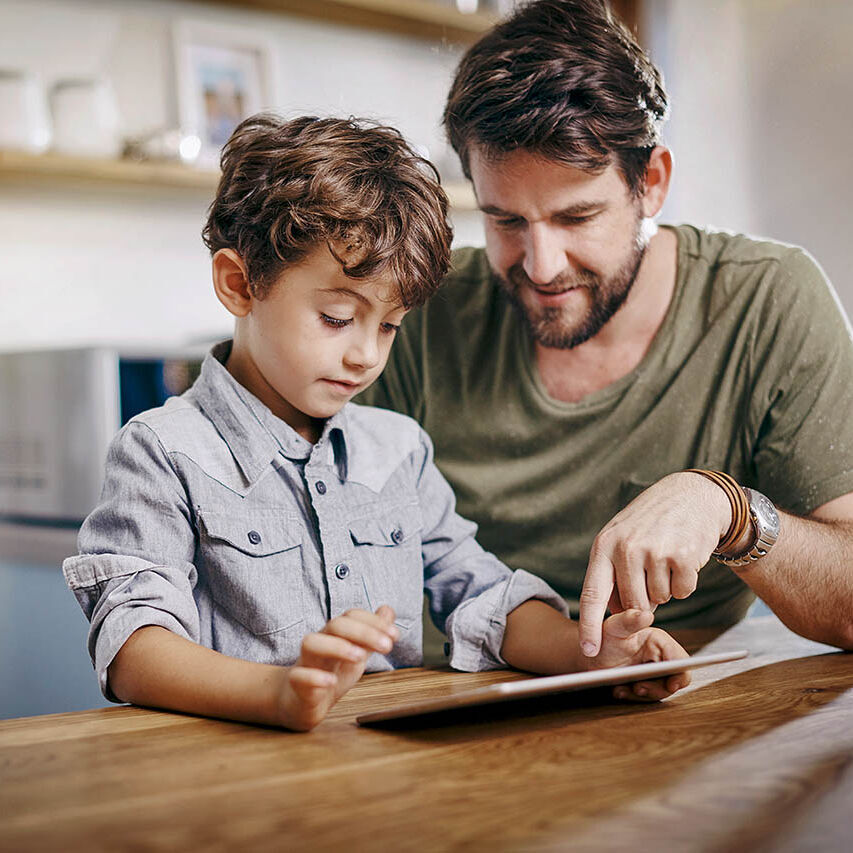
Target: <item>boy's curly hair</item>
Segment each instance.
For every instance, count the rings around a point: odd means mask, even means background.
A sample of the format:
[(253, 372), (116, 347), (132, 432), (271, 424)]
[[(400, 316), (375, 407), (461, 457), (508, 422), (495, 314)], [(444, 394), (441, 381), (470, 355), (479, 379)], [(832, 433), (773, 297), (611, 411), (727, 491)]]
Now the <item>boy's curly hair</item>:
[(264, 112), (241, 122), (221, 151), (222, 176), (201, 235), (211, 254), (222, 248), (233, 248), (246, 264), (250, 290), (261, 300), (284, 269), (301, 261), (314, 247), (325, 242), (347, 276), (358, 279), (389, 273), (398, 284), (401, 302), (406, 308), (423, 304), (437, 289), (449, 266), (452, 231), (447, 220), (447, 197), (440, 186), (435, 168), (411, 149), (397, 130), (368, 120), (302, 117), (288, 121)]

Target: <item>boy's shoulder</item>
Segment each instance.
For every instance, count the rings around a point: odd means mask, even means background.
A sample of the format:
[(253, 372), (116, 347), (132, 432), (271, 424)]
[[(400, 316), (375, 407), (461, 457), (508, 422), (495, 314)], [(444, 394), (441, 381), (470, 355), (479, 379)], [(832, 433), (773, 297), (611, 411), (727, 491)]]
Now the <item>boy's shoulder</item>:
[(409, 458), (415, 456), (418, 468), (431, 455), (431, 446), (427, 435), (415, 420), (398, 412), (371, 406), (349, 403), (346, 408), (348, 446), (348, 477), (366, 485), (378, 492), (391, 475)]
[(361, 451), (374, 450), (381, 455), (399, 460), (424, 445), (425, 434), (416, 420), (398, 412), (373, 406), (349, 403), (346, 408), (348, 437), (351, 443)]
[(232, 450), (216, 425), (196, 401), (191, 389), (181, 396), (169, 398), (162, 406), (145, 411), (133, 417), (121, 430), (115, 440), (117, 444), (129, 447), (148, 445), (151, 450), (156, 444), (174, 464), (177, 456), (182, 458), (230, 488), (240, 491), (246, 487), (246, 478), (238, 463)]

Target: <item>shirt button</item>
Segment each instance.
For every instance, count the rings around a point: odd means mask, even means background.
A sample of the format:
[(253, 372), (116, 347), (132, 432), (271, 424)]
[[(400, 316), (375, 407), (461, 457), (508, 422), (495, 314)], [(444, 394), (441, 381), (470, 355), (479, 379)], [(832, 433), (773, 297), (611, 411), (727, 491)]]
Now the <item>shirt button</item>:
[(326, 484), (322, 481), (318, 481), (315, 486), (318, 493), (322, 495), (326, 493), (327, 489)]
[(396, 544), (400, 544), (404, 537), (403, 531), (399, 528), (396, 528), (391, 534), (392, 541)]
[(343, 580), (349, 575), (350, 571), (349, 567), (345, 564), (340, 564), (335, 567), (335, 573), (338, 579)]
[(259, 533), (254, 530), (248, 531), (248, 538), (251, 544), (257, 545), (261, 543), (261, 537)]

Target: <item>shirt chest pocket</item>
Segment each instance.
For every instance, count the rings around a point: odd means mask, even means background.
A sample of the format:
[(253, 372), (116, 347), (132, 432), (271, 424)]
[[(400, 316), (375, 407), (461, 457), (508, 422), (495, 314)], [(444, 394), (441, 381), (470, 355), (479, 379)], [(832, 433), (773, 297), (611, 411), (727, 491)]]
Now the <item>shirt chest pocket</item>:
[(265, 509), (264, 513), (201, 511), (200, 539), (201, 561), (211, 595), (218, 606), (256, 635), (269, 634), (295, 627), (303, 622), (303, 582), (302, 535), (299, 520), (290, 512)]
[(421, 551), (421, 537), (422, 523), (417, 505), (405, 505), (398, 507), (374, 510), (369, 515), (350, 521), (348, 527), (354, 550), (354, 557), (361, 570), (370, 605), (373, 610), (383, 604), (390, 605), (396, 612), (396, 625), (407, 629), (413, 622), (421, 618), (423, 595), (423, 563)]

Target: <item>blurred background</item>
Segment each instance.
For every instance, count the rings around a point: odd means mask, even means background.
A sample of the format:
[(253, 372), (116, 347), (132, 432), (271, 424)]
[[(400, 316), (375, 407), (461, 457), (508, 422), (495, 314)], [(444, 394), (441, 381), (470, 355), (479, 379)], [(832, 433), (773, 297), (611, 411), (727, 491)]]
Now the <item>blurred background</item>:
[[(512, 0), (183, 0), (0, 0), (0, 718), (87, 708), (103, 704), (85, 650), (86, 623), (60, 574), (61, 559), (74, 551), (76, 529), (98, 495), (106, 442), (126, 418), (185, 388), (209, 342), (229, 335), (230, 322), (210, 287), (209, 259), (199, 233), (217, 181), (216, 151), (240, 117), (267, 107), (284, 114), (359, 115), (394, 124), (437, 165), (450, 195), (456, 245), (482, 244), (482, 228), (469, 190), (438, 126), (446, 92), (460, 53), (512, 7)], [(664, 137), (675, 155), (674, 181), (661, 221), (715, 226), (803, 245), (822, 263), (848, 312), (853, 306), (847, 210), (853, 187), (847, 146), (853, 135), (852, 3), (834, 0), (629, 0), (612, 3), (664, 72), (673, 112)]]

